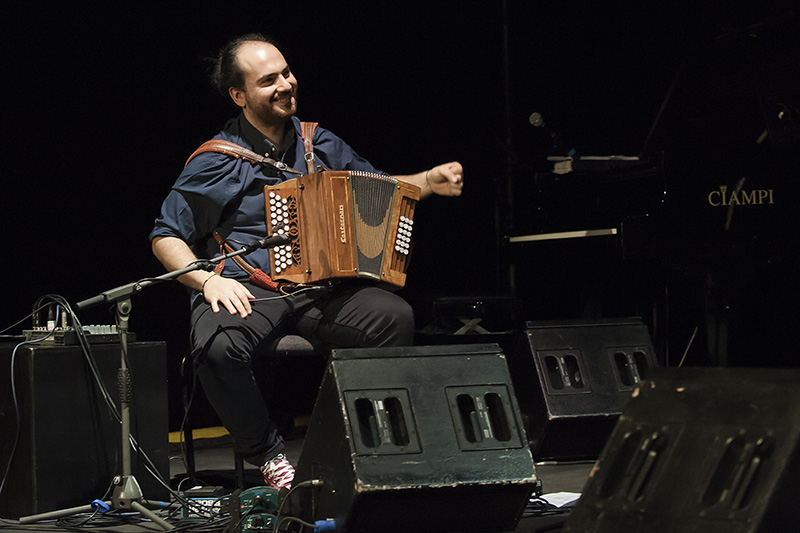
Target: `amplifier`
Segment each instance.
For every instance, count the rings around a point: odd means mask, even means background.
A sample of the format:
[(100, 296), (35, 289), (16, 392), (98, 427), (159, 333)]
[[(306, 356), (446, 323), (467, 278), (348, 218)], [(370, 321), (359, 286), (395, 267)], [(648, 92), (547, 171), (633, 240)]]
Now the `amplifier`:
[[(13, 452), (4, 490), (0, 496), (0, 516), (16, 518), (83, 505), (104, 496), (114, 476), (121, 474), (121, 426), (108, 410), (80, 347), (25, 345), (16, 348), (11, 343), (0, 346), (0, 383), (11, 383), (11, 367), (14, 371), (16, 399), (12, 398), (12, 387), (0, 386), (0, 463), (4, 468)], [(131, 409), (132, 434), (163, 476), (169, 478), (166, 344), (162, 342), (138, 342), (129, 344), (128, 361), (133, 381), (133, 401)], [(118, 405), (117, 376), (121, 354), (119, 345), (103, 344), (91, 347), (101, 379)], [(146, 499), (167, 500), (168, 492), (145, 469), (137, 454), (132, 452), (132, 470)]]

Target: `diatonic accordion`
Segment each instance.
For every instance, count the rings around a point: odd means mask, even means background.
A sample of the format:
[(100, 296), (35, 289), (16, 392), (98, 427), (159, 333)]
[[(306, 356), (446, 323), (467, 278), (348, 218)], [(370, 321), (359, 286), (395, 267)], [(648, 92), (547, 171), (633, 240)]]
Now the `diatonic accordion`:
[(358, 171), (327, 171), (298, 177), (264, 189), (268, 234), (288, 233), (295, 238), (290, 244), (277, 246), (270, 251), (271, 277), (275, 280), (296, 283), (313, 283), (341, 278), (366, 278), (398, 287), (404, 286), (409, 258), (414, 210), (421, 193), (418, 187), (388, 176)]

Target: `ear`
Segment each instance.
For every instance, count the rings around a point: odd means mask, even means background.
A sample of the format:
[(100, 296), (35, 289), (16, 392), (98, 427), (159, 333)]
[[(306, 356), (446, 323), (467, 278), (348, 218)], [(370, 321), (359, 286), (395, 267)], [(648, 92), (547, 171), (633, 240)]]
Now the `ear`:
[(229, 89), (229, 94), (232, 99), (237, 106), (244, 108), (246, 103), (244, 91), (231, 86)]

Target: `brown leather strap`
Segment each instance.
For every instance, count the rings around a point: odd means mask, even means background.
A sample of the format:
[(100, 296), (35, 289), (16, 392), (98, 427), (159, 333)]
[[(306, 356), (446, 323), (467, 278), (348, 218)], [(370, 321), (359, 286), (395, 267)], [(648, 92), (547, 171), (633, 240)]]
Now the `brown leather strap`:
[[(252, 275), (252, 273), (257, 269), (248, 263), (240, 256), (235, 256), (231, 258), (236, 262), (236, 264), (242, 268), (248, 275)], [(230, 253), (234, 251), (233, 247), (231, 247), (215, 230), (214, 235), (216, 240), (220, 246), (222, 251), (226, 253)]]
[(194, 151), (186, 161), (185, 166), (195, 157), (200, 154), (211, 151), (221, 153), (246, 160), (253, 164), (261, 164), (273, 167), (283, 172), (299, 175), (303, 173), (283, 163), (257, 153), (244, 147), (232, 142), (219, 139), (212, 139), (204, 143)]
[(301, 122), (301, 134), (304, 144), (305, 156), (304, 156), (307, 166), (308, 173), (310, 174), (315, 172), (315, 158), (313, 146), (313, 135), (318, 125), (318, 122)]
[[(279, 290), (280, 285), (276, 282), (262, 270), (252, 266), (240, 256), (233, 256), (232, 258), (239, 267), (248, 274), (250, 280), (261, 287), (276, 291)], [(235, 250), (215, 231), (213, 234), (220, 246), (221, 252), (230, 253)], [(222, 272), (216, 272), (219, 274)]]

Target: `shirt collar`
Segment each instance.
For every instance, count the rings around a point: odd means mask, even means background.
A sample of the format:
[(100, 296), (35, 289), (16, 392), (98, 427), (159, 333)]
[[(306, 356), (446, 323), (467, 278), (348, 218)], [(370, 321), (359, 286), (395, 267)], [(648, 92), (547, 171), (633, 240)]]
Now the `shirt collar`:
[[(241, 112), (239, 118), (241, 129), (240, 129), (242, 138), (253, 150), (260, 154), (276, 159), (280, 159), (283, 154), (278, 153), (276, 147), (255, 128), (246, 118)], [(300, 120), (295, 117), (291, 117), (291, 124), (285, 129), (284, 134), (283, 144), (285, 148), (284, 152), (291, 150), (298, 137), (301, 136), (301, 129)]]

